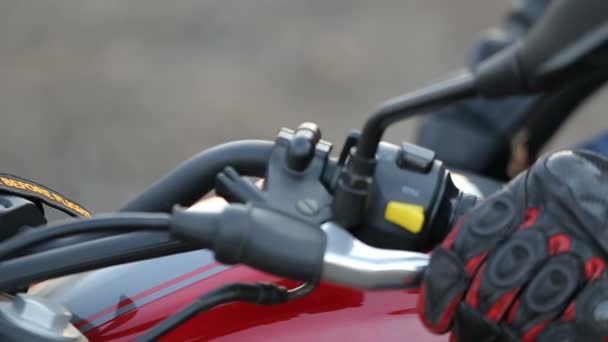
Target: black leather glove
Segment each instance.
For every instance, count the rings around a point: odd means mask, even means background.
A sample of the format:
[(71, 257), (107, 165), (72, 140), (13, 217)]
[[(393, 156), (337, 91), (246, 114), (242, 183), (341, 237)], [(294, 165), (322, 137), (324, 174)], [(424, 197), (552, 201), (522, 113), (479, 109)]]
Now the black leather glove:
[(451, 330), (454, 341), (604, 341), (608, 334), (608, 277), (606, 271), (608, 256), (608, 161), (596, 155), (585, 152), (562, 151), (542, 158), (527, 171), (509, 183), (504, 189), (482, 202), (462, 218), (439, 248), (435, 248), (421, 288), (418, 309), (424, 324), (437, 334)]

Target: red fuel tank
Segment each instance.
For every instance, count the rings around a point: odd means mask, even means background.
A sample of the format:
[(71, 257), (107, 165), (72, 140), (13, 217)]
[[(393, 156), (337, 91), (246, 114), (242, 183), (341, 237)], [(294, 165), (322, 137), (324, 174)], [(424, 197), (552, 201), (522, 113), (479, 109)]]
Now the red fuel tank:
[[(202, 294), (231, 282), (276, 282), (289, 287), (298, 285), (243, 266), (229, 267), (210, 261), (208, 252), (192, 252), (185, 254), (130, 264), (50, 281), (38, 285), (30, 291), (62, 303), (75, 314), (75, 325), (85, 332), (90, 341), (131, 341), (151, 327), (190, 303)], [(358, 291), (322, 283), (313, 293), (304, 298), (281, 305), (267, 306), (239, 303), (223, 305), (208, 312), (200, 314), (179, 327), (161, 340), (166, 341), (265, 341), (279, 339), (294, 341), (418, 341), (427, 342), (448, 340), (447, 336), (432, 335), (424, 329), (416, 314), (417, 291)], [(198, 259), (204, 264), (185, 273), (183, 265)], [(164, 280), (159, 281), (155, 274), (165, 274)], [(175, 274), (169, 272), (174, 265)]]
[[(153, 326), (191, 303), (203, 294), (227, 284), (237, 282), (276, 282), (290, 288), (299, 284), (243, 266), (227, 266), (215, 262), (212, 252), (201, 250), (121, 265), (47, 281), (31, 287), (30, 292), (52, 300), (65, 306), (74, 316), (74, 323), (92, 342), (103, 341), (132, 341)], [(261, 306), (244, 303), (227, 304), (198, 315), (186, 322), (164, 337), (161, 341), (264, 341), (282, 339), (290, 341), (418, 341), (422, 342), (447, 341), (447, 336), (438, 336), (427, 332), (419, 320), (416, 311), (417, 291), (360, 291), (322, 283), (314, 292), (301, 299), (279, 305)], [(200, 206), (222, 205), (222, 200), (200, 202)]]

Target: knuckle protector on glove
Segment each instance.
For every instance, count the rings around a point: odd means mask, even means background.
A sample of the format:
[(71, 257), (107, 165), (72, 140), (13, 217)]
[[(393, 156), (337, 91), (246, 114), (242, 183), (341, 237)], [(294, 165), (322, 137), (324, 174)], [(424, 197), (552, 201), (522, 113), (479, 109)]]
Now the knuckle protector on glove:
[(455, 240), (453, 250), (465, 260), (472, 258), (493, 248), (499, 241), (503, 239), (515, 230), (514, 220), (516, 219), (514, 214), (515, 210), (513, 203), (507, 197), (505, 193), (501, 195), (487, 200), (480, 205), (472, 215), (465, 220), (458, 235)]
[(548, 245), (546, 239), (542, 233), (534, 230), (518, 231), (511, 239), (498, 248), (496, 252), (490, 257), (488, 261), (487, 280), (489, 284), (499, 289), (508, 289), (520, 286), (527, 281), (528, 277), (541, 261), (548, 257)]
[(548, 256), (548, 247), (543, 234), (537, 231), (519, 231), (510, 239), (498, 248), (498, 250), (489, 257), (485, 266), (478, 272), (468, 293), (466, 299), (467, 304), (485, 314), (490, 319), (497, 321), (501, 319), (514, 301), (522, 288), (527, 282), (531, 275)]
[(561, 314), (576, 293), (584, 283), (584, 279), (583, 264), (579, 258), (571, 254), (563, 254), (552, 258), (537, 272), (520, 296), (519, 300), (511, 309), (509, 316), (511, 318), (509, 322), (512, 326), (514, 330), (519, 331), (523, 335), (546, 321), (553, 320)]
[(608, 161), (589, 152), (561, 151), (550, 155), (541, 162), (536, 163), (530, 171), (529, 180), (527, 186), (535, 202), (543, 203), (554, 218), (569, 227), (576, 227), (581, 229), (568, 229), (569, 233), (578, 238), (592, 238), (603, 251), (604, 257), (608, 257), (608, 233), (605, 228), (608, 217)]

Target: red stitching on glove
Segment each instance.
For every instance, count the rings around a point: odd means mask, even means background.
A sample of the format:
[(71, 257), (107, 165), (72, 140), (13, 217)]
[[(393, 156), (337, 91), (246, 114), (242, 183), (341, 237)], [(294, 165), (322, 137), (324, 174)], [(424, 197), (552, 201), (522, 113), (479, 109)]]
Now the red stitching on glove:
[(541, 213), (540, 209), (536, 208), (528, 208), (525, 212), (524, 218), (525, 216), (524, 222), (520, 225), (519, 230), (524, 229), (532, 227), (536, 222)]
[(471, 307), (475, 309), (477, 309), (479, 305), (479, 291), (481, 284), (483, 272), (484, 272), (486, 267), (485, 264), (476, 276), (467, 294), (466, 299), (466, 303)]
[(506, 320), (508, 324), (513, 324), (515, 320), (517, 313), (521, 304), (521, 300), (517, 300), (513, 305), (509, 311), (508, 315)]
[(537, 336), (552, 322), (551, 320), (547, 320), (538, 324), (527, 332), (522, 338), (522, 342), (533, 342), (535, 341)]
[(588, 281), (593, 281), (598, 279), (604, 272), (606, 267), (605, 263), (602, 259), (598, 257), (594, 257), (585, 263), (585, 271), (586, 277)]
[(549, 252), (551, 256), (554, 256), (561, 253), (565, 253), (569, 251), (572, 245), (572, 241), (568, 235), (561, 233), (563, 234), (557, 234), (550, 237), (549, 242)]
[(501, 320), (507, 310), (511, 305), (515, 297), (519, 293), (520, 287), (515, 289), (511, 290), (504, 294), (487, 312), (486, 317), (490, 320), (497, 322)]
[(574, 301), (570, 303), (565, 310), (562, 316), (563, 320), (567, 321), (571, 321), (574, 320), (576, 312), (576, 302)]
[(486, 252), (480, 254), (474, 257), (473, 257), (467, 261), (465, 268), (466, 271), (469, 276), (472, 276), (478, 268), (480, 264), (484, 261), (488, 254), (487, 250)]

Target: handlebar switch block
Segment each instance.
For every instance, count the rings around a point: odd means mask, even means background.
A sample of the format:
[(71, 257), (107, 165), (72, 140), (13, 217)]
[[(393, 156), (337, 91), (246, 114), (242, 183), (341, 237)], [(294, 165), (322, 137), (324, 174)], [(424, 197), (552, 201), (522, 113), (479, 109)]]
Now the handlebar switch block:
[(397, 163), (400, 168), (406, 168), (425, 173), (427, 173), (431, 168), (435, 159), (435, 151), (416, 145), (405, 142), (402, 142), (401, 148), (397, 157)]
[(443, 240), (459, 215), (475, 202), (473, 198), (464, 195), (452, 182), (450, 173), (442, 163), (434, 158), (434, 152), (414, 145), (403, 143), (401, 147), (386, 143), (381, 143), (376, 155), (375, 180), (371, 189), (370, 199), (366, 208), (365, 223), (356, 229), (355, 234), (360, 240), (374, 247), (414, 251), (427, 250)]

